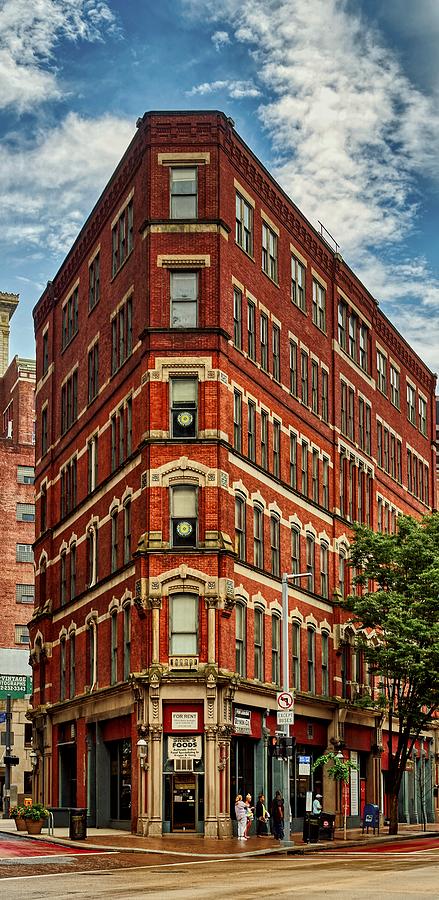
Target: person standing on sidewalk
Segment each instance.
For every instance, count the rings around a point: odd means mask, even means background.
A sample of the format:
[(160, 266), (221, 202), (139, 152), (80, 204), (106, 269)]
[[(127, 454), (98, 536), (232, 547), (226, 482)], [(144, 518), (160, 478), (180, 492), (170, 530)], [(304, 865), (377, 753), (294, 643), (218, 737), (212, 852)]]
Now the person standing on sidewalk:
[(265, 806), (265, 798), (263, 793), (259, 793), (255, 811), (256, 819), (256, 833), (258, 837), (263, 837), (268, 836), (267, 820), (269, 816), (268, 812)]
[(238, 839), (243, 840), (248, 840), (245, 834), (247, 822), (247, 806), (243, 799), (241, 794), (237, 794), (235, 802), (235, 813), (237, 821), (238, 829)]
[(284, 840), (284, 801), (279, 790), (277, 790), (271, 805), (271, 813), (273, 828), (274, 840)]
[(246, 796), (245, 802), (247, 807), (246, 812), (247, 819), (245, 835), (248, 839), (254, 817), (254, 806), (252, 806), (252, 796), (248, 793)]
[(321, 814), (322, 810), (322, 806), (321, 801), (323, 799), (321, 794), (316, 794), (312, 807), (312, 814), (313, 816), (317, 816)]

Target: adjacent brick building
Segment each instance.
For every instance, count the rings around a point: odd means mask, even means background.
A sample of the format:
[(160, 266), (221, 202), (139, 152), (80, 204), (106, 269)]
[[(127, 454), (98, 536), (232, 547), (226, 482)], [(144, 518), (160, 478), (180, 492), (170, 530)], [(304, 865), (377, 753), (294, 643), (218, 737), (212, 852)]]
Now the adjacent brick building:
[[(379, 722), (366, 701), (375, 688), (332, 599), (349, 589), (348, 555), (351, 523), (356, 520), (390, 531), (400, 511), (421, 515), (435, 506), (434, 376), (392, 326), (366, 288), (302, 215), (236, 133), (232, 121), (219, 112), (147, 113), (139, 122), (135, 137), (61, 267), (34, 310), (37, 351), (37, 466), (36, 602), (31, 627), (34, 738), (41, 755), (36, 791), (55, 806), (86, 805), (95, 824), (123, 823), (142, 833), (190, 830), (219, 836), (231, 832), (231, 804), (237, 791), (271, 795), (281, 782), (283, 762), (269, 755), (276, 729), (276, 694), (281, 682), (281, 573), (309, 571), (310, 576), (289, 588), (291, 681), (296, 693), (291, 799), (294, 818), (303, 816), (306, 790), (322, 786), (326, 808), (338, 803), (324, 774), (310, 775), (310, 761), (329, 746), (342, 747), (360, 766), (349, 787), (349, 813), (355, 823), (363, 800), (382, 802), (382, 775), (388, 766)], [(417, 798), (407, 782), (400, 815), (415, 818)], [(429, 767), (435, 749), (426, 741)]]
[[(35, 533), (34, 472), (34, 423), (35, 361), (16, 357), (9, 363), (9, 344), (10, 320), (19, 301), (18, 295), (0, 292), (0, 454), (0, 495), (2, 554), (0, 570), (1, 621), (0, 636), (0, 675), (19, 676), (19, 688), (30, 684), (28, 620), (33, 609), (34, 597), (34, 571), (32, 547)], [(14, 697), (12, 729), (14, 736), (14, 752), (20, 759), (20, 765), (13, 768), (11, 778), (12, 796), (15, 800), (15, 792), (30, 794), (32, 789), (29, 753), (31, 741), (31, 724), (24, 718), (29, 702), (23, 698)], [(4, 779), (3, 753), (0, 757), (0, 794)], [(0, 683), (0, 708), (5, 706), (5, 692)]]

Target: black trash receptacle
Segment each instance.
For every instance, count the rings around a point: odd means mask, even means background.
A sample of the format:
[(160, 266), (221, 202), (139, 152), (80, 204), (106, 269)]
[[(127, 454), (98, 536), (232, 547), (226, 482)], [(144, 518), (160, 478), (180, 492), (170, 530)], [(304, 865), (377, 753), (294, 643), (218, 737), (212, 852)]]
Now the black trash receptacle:
[(309, 819), (309, 841), (312, 843), (317, 843), (319, 839), (320, 819), (320, 815), (311, 815)]
[(320, 816), (320, 838), (324, 840), (334, 840), (335, 822), (335, 813), (328, 813), (322, 812)]
[(85, 840), (87, 836), (87, 809), (83, 808), (70, 808), (69, 813), (69, 836), (71, 840)]

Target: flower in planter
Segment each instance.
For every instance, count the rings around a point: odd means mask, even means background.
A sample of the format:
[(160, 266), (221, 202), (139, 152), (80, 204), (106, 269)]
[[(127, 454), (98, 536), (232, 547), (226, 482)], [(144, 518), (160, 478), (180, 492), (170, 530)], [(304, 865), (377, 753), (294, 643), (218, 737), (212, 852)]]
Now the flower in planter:
[(39, 803), (35, 803), (25, 808), (24, 818), (35, 821), (45, 820), (49, 815), (49, 811), (45, 808), (43, 804)]
[(22, 818), (25, 816), (26, 808), (25, 806), (21, 805), (15, 805), (10, 808), (10, 817), (14, 819), (18, 818)]

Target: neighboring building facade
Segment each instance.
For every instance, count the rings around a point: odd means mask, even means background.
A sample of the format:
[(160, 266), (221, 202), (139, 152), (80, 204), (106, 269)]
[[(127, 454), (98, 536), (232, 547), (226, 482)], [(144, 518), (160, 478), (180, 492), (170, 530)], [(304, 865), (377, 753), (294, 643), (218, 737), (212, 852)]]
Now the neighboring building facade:
[[(146, 113), (130, 146), (52, 283), (48, 286), (34, 310), (37, 351), (37, 466), (36, 602), (31, 627), (34, 742), (40, 754), (35, 793), (54, 806), (87, 805), (91, 823), (125, 825), (150, 835), (190, 830), (217, 837), (231, 833), (235, 792), (271, 795), (281, 783), (284, 763), (270, 755), (276, 728), (276, 695), (281, 683), (281, 573), (308, 571), (310, 578), (291, 585), (289, 622), (291, 681), (296, 693), (291, 798), (295, 823), (304, 813), (306, 791), (321, 786), (327, 810), (339, 802), (325, 773), (311, 774), (311, 762), (329, 747), (339, 748), (360, 766), (348, 789), (349, 822), (357, 822), (364, 800), (381, 803), (387, 762), (380, 722), (365, 698), (377, 689), (352, 644), (332, 596), (349, 591), (348, 555), (351, 523), (356, 520), (390, 531), (400, 510), (419, 516), (435, 507), (434, 376), (391, 325), (355, 274), (313, 229), (234, 131), (233, 123), (220, 112)], [(416, 821), (419, 806), (413, 776), (407, 773), (400, 815)], [(434, 747), (426, 739), (420, 758), (431, 782)]]
[[(13, 753), (19, 757), (20, 763), (11, 770), (11, 800), (23, 794), (32, 795), (32, 769), (29, 756), (33, 725), (24, 717), (29, 705), (31, 670), (29, 666), (29, 646), (28, 621), (34, 605), (34, 571), (32, 547), (35, 533), (34, 472), (34, 423), (35, 361), (16, 357), (9, 363), (9, 346), (10, 320), (19, 301), (18, 295), (0, 292), (0, 467), (0, 497), (2, 549), (2, 563), (0, 567), (0, 593), (2, 600), (0, 638), (0, 676), (7, 676), (0, 679), (0, 710), (5, 710), (6, 693), (12, 692), (12, 731), (14, 735)], [(3, 796), (5, 773), (3, 762), (4, 745), (0, 757), (0, 795)], [(5, 722), (0, 725), (1, 732), (5, 732)]]

